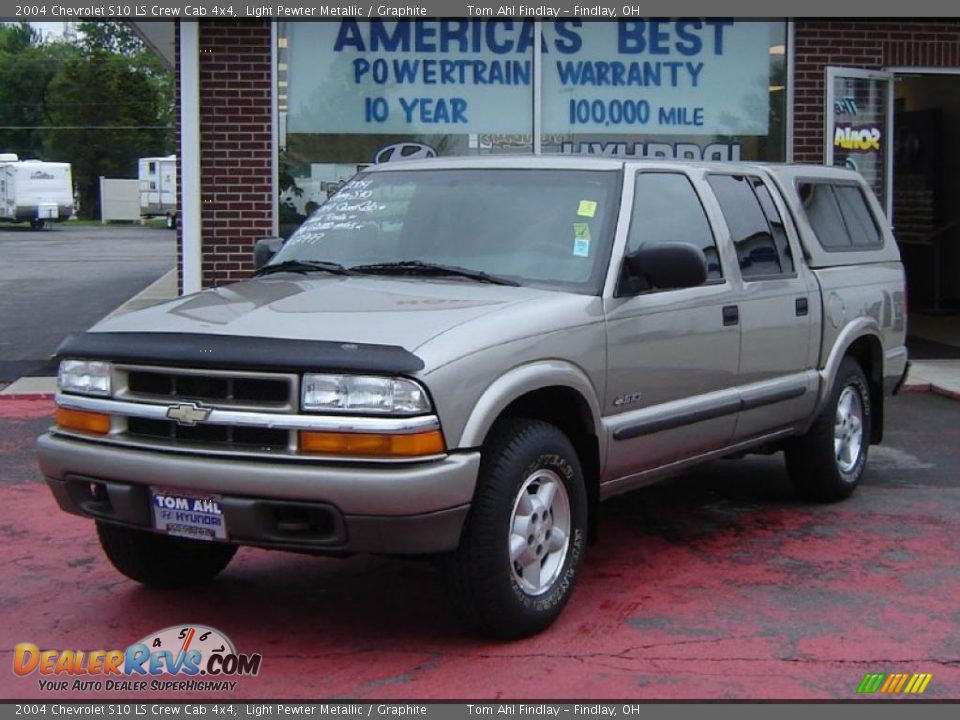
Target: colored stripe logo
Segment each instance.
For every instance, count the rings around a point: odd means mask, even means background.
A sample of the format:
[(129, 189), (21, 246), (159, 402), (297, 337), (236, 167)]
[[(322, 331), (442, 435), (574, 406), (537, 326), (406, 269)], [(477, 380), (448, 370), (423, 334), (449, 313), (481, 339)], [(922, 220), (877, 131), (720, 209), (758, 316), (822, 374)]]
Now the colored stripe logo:
[(894, 673), (890, 674), (884, 673), (867, 673), (856, 690), (858, 694), (922, 694), (926, 689), (933, 676), (929, 673)]

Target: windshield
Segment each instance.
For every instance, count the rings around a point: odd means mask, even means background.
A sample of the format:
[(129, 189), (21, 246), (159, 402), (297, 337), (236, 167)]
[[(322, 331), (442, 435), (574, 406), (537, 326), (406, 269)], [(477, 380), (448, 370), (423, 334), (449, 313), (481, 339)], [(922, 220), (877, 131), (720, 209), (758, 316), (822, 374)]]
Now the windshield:
[(323, 261), (364, 272), (365, 267), (414, 262), (446, 266), (487, 274), (526, 285), (599, 295), (608, 261), (619, 196), (619, 171), (512, 169), (460, 169), (454, 170), (412, 170), (360, 173), (306, 220), (269, 264), (293, 261)]

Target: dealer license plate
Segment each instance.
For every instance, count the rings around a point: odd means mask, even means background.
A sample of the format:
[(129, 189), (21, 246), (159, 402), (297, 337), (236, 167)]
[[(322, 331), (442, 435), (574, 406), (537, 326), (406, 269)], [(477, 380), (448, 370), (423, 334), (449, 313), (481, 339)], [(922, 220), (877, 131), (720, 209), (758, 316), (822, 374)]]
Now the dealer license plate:
[(151, 503), (154, 529), (169, 535), (193, 539), (213, 541), (224, 541), (228, 538), (225, 520), (222, 510), (221, 496), (217, 495), (195, 494), (176, 489), (151, 487)]

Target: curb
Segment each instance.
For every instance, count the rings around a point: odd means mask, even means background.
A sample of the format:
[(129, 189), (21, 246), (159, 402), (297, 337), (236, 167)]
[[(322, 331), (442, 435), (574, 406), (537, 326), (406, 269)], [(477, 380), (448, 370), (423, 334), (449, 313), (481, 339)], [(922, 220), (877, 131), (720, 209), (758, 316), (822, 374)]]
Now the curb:
[(930, 391), (932, 393), (951, 400), (960, 402), (960, 392), (955, 391), (933, 385), (930, 385)]
[(960, 402), (960, 392), (956, 391), (931, 383), (925, 383), (921, 384), (907, 385), (903, 387), (901, 392), (916, 394), (928, 393), (937, 395), (951, 400)]

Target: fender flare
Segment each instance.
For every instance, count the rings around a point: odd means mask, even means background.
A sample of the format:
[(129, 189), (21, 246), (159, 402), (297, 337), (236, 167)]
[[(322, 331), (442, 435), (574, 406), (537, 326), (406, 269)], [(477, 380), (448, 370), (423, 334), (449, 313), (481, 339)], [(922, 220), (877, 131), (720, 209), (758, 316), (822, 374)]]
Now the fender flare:
[(512, 368), (492, 382), (477, 401), (461, 433), (458, 445), (462, 448), (473, 448), (480, 447), (496, 419), (516, 399), (531, 392), (550, 387), (560, 386), (576, 392), (586, 401), (602, 451), (605, 439), (602, 429), (600, 403), (596, 391), (587, 375), (578, 367), (562, 360), (543, 360)]
[[(822, 380), (814, 417), (821, 412), (829, 396), (841, 363), (852, 345), (857, 341), (865, 337), (872, 337), (876, 339), (882, 350), (883, 346), (879, 325), (877, 321), (870, 317), (859, 317), (846, 324), (835, 341), (826, 362), (820, 372)], [(881, 352), (881, 363), (884, 360)], [(882, 367), (879, 374), (882, 378)]]

